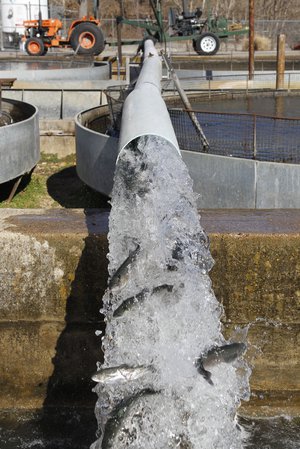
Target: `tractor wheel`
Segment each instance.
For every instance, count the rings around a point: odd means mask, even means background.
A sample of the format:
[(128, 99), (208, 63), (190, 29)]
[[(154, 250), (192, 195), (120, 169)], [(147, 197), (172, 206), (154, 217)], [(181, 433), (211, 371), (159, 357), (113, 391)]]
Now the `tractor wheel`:
[(205, 32), (207, 33), (204, 33), (198, 37), (193, 41), (193, 45), (196, 52), (201, 55), (213, 55), (217, 53), (219, 49), (220, 45), (220, 41), (217, 35), (213, 34), (215, 33)]
[(70, 43), (72, 48), (80, 54), (90, 54), (97, 55), (101, 53), (104, 49), (104, 37), (102, 32), (99, 27), (92, 23), (89, 22), (85, 23), (81, 23), (76, 26), (72, 32), (70, 38)]
[(25, 43), (25, 49), (28, 54), (32, 56), (41, 56), (45, 54), (45, 47), (43, 42), (42, 39), (34, 37), (27, 39)]

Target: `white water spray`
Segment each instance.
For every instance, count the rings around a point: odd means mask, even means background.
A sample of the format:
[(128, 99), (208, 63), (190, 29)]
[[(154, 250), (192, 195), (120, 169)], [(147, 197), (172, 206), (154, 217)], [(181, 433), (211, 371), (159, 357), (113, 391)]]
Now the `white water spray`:
[(149, 136), (136, 139), (122, 153), (116, 170), (109, 227), (109, 272), (111, 277), (126, 258), (139, 246), (139, 250), (129, 266), (127, 273), (116, 288), (108, 289), (103, 299), (103, 309), (107, 322), (106, 333), (103, 342), (105, 361), (102, 368), (115, 367), (124, 365), (151, 367), (151, 371), (137, 380), (120, 381), (99, 383), (95, 389), (99, 396), (96, 411), (101, 436), (94, 447), (110, 448), (161, 449), (171, 448), (194, 449), (240, 449), (242, 445), (242, 434), (236, 424), (236, 412), (241, 400), (248, 397), (248, 371), (244, 361), (239, 359), (230, 364), (220, 363), (211, 369), (214, 386), (210, 385), (197, 371), (194, 360), (209, 347), (226, 343), (221, 331), (220, 318), (223, 311), (212, 291), (208, 272), (213, 263), (209, 250), (207, 238), (200, 225), (192, 184), (185, 165), (170, 143), (161, 138)]
[(98, 382), (95, 390), (99, 397), (96, 406), (99, 436), (92, 449), (176, 449), (241, 449), (243, 436), (236, 423), (236, 412), (242, 398), (247, 399), (249, 394), (248, 367), (241, 357), (235, 357), (228, 363), (218, 363), (208, 371), (203, 369), (201, 356), (210, 349), (227, 343), (222, 334), (220, 321), (222, 308), (214, 296), (208, 273), (213, 264), (207, 237), (201, 227), (191, 180), (182, 159), (166, 107), (160, 94), (161, 61), (151, 41), (146, 41), (146, 59), (136, 87), (124, 103), (120, 141), (121, 149), (116, 168), (109, 225), (109, 284), (103, 299), (103, 311), (107, 325), (103, 339), (104, 363), (93, 378)]

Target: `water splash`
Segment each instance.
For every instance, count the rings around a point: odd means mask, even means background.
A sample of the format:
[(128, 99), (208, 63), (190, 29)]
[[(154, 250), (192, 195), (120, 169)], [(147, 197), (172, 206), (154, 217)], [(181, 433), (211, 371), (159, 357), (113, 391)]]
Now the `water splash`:
[(221, 328), (220, 320), (223, 310), (214, 295), (208, 273), (213, 265), (207, 237), (200, 225), (192, 183), (185, 165), (172, 145), (163, 139), (155, 136), (147, 136), (133, 140), (121, 154), (116, 169), (109, 226), (109, 265), (110, 283), (103, 299), (103, 312), (107, 321), (106, 333), (102, 340), (105, 359), (102, 369), (104, 373), (110, 373), (109, 368), (121, 366), (130, 367), (150, 367), (139, 379), (128, 378), (116, 368), (114, 380), (99, 382), (95, 388), (99, 398), (96, 405), (96, 413), (100, 436), (92, 448), (137, 449), (164, 449), (168, 448), (195, 449), (240, 449), (243, 444), (243, 435), (236, 423), (236, 412), (241, 400), (249, 398), (249, 369), (241, 357), (230, 364), (220, 363), (211, 368), (213, 387), (196, 371), (195, 360), (210, 347), (226, 343)]

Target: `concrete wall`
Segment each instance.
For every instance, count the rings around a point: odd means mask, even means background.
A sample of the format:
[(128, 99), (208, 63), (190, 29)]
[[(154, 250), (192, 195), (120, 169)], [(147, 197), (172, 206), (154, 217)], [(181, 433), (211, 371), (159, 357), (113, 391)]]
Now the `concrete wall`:
[[(107, 279), (107, 212), (74, 210), (17, 210), (1, 209), (0, 214), (0, 278), (0, 408), (36, 408), (57, 405), (94, 407), (96, 396), (91, 391), (93, 384), (89, 378), (96, 368), (96, 362), (102, 360), (101, 337), (95, 335), (96, 330), (104, 331), (104, 323), (99, 311)], [(300, 358), (299, 353), (300, 319), (300, 212), (295, 210), (261, 211), (215, 211), (202, 211), (201, 223), (210, 236), (212, 253), (216, 263), (211, 273), (213, 289), (225, 308), (224, 327), (227, 337), (239, 328), (249, 328), (249, 347), (247, 358), (254, 368), (251, 380), (252, 396), (250, 402), (243, 405), (241, 413), (249, 415), (274, 415), (279, 413), (300, 414)]]
[(105, 327), (99, 311), (107, 277), (106, 266), (107, 244), (106, 240), (107, 224), (107, 214), (57, 211), (22, 211), (0, 210), (0, 256), (1, 260), (0, 277), (0, 354), (0, 408), (39, 408), (43, 406), (84, 405), (91, 404), (96, 396), (90, 391), (94, 383), (89, 379), (96, 367), (96, 361), (102, 359), (100, 338), (95, 336), (95, 331)]
[(42, 153), (49, 154), (56, 154), (60, 158), (73, 154), (75, 154), (76, 149), (75, 146), (75, 124), (73, 119), (57, 120), (44, 120), (39, 120), (40, 128), (40, 148)]

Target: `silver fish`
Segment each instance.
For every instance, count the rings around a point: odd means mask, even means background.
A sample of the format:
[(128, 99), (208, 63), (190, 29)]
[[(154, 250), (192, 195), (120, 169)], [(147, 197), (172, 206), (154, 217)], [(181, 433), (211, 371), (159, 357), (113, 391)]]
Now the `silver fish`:
[(206, 379), (209, 384), (213, 385), (213, 381), (211, 379), (211, 372), (205, 369), (215, 364), (222, 363), (231, 363), (240, 356), (246, 351), (247, 347), (244, 343), (232, 343), (221, 346), (217, 346), (213, 347), (202, 354), (196, 359), (195, 364), (198, 372)]
[(129, 382), (131, 381), (140, 380), (141, 378), (154, 372), (154, 368), (151, 366), (140, 366), (132, 367), (125, 364), (120, 366), (105, 368), (100, 370), (93, 374), (92, 380), (98, 383), (108, 384)]
[[(126, 299), (114, 310), (113, 315), (114, 317), (118, 317), (122, 316), (125, 312), (131, 309), (137, 304), (139, 304), (145, 300), (150, 291), (147, 287), (139, 293), (133, 296)], [(168, 284), (164, 284), (153, 288), (151, 294), (159, 293), (161, 291), (166, 290), (171, 293), (173, 286)]]
[(137, 303), (141, 303), (149, 292), (149, 289), (145, 288), (139, 293), (135, 295), (124, 300), (119, 307), (118, 307), (114, 310), (113, 315), (114, 317), (118, 317), (122, 316), (125, 312), (129, 310)]
[(117, 288), (122, 288), (128, 282), (129, 266), (135, 261), (136, 257), (140, 250), (140, 245), (138, 244), (134, 250), (129, 253), (129, 255), (116, 271), (113, 274), (110, 279), (108, 283), (108, 288), (112, 290), (112, 289)]

